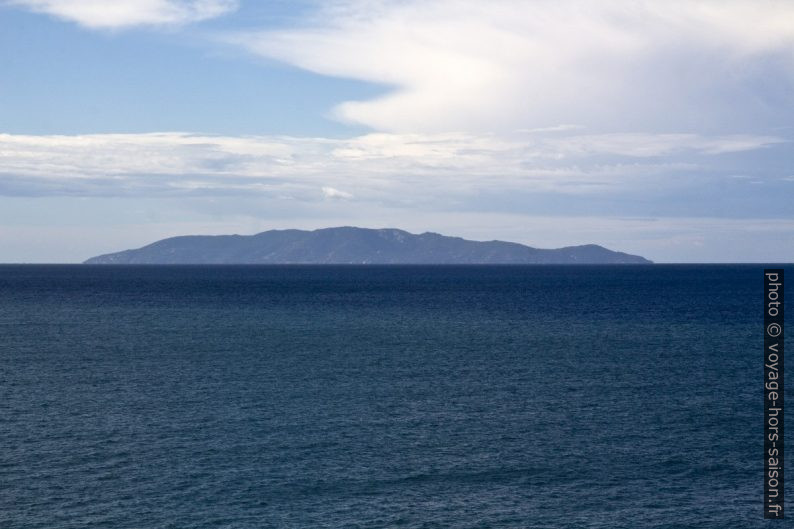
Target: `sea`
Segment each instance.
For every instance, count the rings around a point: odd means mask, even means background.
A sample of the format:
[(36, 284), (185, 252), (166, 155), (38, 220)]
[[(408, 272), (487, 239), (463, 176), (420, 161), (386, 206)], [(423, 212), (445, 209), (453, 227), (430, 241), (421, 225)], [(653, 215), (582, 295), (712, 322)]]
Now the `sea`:
[(120, 528), (703, 528), (730, 529), (784, 527), (786, 522), (763, 521), (763, 265), (535, 266), (154, 266), (0, 265), (0, 529)]

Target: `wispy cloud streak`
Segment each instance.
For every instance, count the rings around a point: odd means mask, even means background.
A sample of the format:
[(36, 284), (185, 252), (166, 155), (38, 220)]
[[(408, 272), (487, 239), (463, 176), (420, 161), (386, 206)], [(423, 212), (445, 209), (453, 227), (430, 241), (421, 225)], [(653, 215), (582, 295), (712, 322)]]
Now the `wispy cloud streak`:
[(8, 4), (26, 8), (34, 12), (50, 15), (92, 29), (120, 29), (137, 26), (152, 26), (181, 25), (214, 18), (233, 11), (237, 8), (237, 0), (10, 0)]
[(452, 192), (463, 193), (489, 189), (566, 192), (597, 192), (635, 185), (644, 178), (670, 174), (708, 164), (723, 153), (751, 150), (773, 146), (783, 141), (779, 137), (742, 135), (702, 136), (691, 134), (561, 134), (555, 130), (548, 132), (525, 132), (506, 136), (462, 134), (398, 134), (374, 133), (347, 139), (301, 138), (278, 136), (215, 136), (184, 133), (106, 134), (63, 136), (0, 135), (0, 194), (130, 195), (172, 194), (203, 192), (315, 193), (324, 188), (334, 191), (323, 193), (326, 198), (380, 197), (392, 194), (419, 199)]

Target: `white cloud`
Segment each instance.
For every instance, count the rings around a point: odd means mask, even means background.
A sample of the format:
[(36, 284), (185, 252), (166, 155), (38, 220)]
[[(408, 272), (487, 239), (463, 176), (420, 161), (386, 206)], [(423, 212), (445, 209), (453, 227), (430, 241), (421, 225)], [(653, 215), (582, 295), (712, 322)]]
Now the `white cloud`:
[(343, 191), (337, 189), (332, 187), (324, 186), (322, 189), (323, 195), (328, 199), (351, 199), (355, 197), (350, 193)]
[(750, 135), (728, 135), (705, 137), (695, 134), (610, 133), (609, 134), (569, 136), (547, 142), (555, 152), (571, 155), (610, 154), (639, 158), (665, 156), (687, 151), (692, 151), (704, 154), (719, 154), (754, 150), (786, 142), (781, 138), (772, 136)]
[[(0, 134), (0, 195), (169, 195), (204, 193), (252, 193), (294, 197), (311, 200), (321, 188), (325, 198), (348, 198), (420, 201), (481, 192), (552, 191), (571, 193), (592, 193), (645, 185), (649, 179), (669, 179), (673, 175), (707, 165), (724, 153), (772, 146), (784, 140), (768, 136), (702, 136), (691, 134), (568, 134), (551, 131), (509, 135), (372, 133), (348, 139), (302, 138), (279, 136), (216, 136), (181, 133), (62, 135), (43, 136)], [(682, 158), (671, 162), (668, 154)]]
[[(335, 2), (298, 28), (231, 35), (228, 39), (260, 55), (280, 60), (315, 73), (385, 84), (389, 91), (371, 100), (342, 102), (333, 112), (344, 121), (392, 132), (502, 131), (519, 128), (547, 128), (563, 123), (580, 123), (597, 130), (676, 130), (741, 124), (763, 126), (767, 120), (786, 122), (794, 101), (794, 3), (777, 0), (513, 0), (430, 0), (382, 1), (350, 0)], [(776, 85), (768, 98), (762, 82)]]
[(150, 25), (181, 25), (217, 17), (237, 9), (237, 0), (11, 0), (9, 4), (20, 6), (35, 12), (49, 15), (73, 22), (92, 29), (117, 29), (135, 26)]

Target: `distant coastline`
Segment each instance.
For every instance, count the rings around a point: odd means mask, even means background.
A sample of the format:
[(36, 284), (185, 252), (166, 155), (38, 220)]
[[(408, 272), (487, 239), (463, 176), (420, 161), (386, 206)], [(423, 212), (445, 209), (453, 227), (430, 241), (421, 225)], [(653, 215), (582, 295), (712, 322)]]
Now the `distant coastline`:
[(297, 230), (270, 230), (255, 235), (183, 236), (164, 239), (140, 248), (101, 255), (86, 260), (84, 264), (323, 264), (594, 264), (653, 264), (650, 260), (640, 256), (615, 251), (593, 244), (550, 249), (540, 249), (512, 242), (498, 241), (475, 241), (432, 233), (413, 234), (399, 229), (372, 229), (352, 227), (335, 227), (311, 231)]

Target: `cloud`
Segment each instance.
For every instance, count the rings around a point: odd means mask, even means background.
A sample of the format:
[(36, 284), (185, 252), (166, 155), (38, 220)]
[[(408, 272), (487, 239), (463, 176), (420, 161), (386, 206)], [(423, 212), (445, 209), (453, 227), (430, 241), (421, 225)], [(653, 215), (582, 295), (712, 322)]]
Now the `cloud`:
[(612, 154), (638, 158), (666, 156), (686, 151), (692, 151), (704, 154), (718, 154), (749, 151), (786, 142), (781, 138), (773, 136), (754, 135), (728, 135), (705, 137), (695, 134), (610, 133), (597, 135), (579, 135), (548, 141), (554, 152), (569, 154)]
[(237, 6), (237, 0), (10, 0), (10, 4), (26, 8), (34, 12), (46, 14), (70, 21), (91, 29), (118, 29), (136, 26), (153, 25), (181, 25), (214, 18), (235, 10)]
[(564, 136), (558, 131), (506, 135), (373, 133), (346, 139), (300, 138), (281, 136), (218, 136), (181, 133), (62, 135), (45, 136), (0, 134), (0, 195), (163, 196), (248, 193), (276, 195), (311, 200), (320, 187), (325, 198), (363, 198), (386, 201), (423, 201), (488, 192), (507, 193), (520, 192), (597, 193), (646, 185), (649, 179), (667, 179), (699, 169), (708, 170), (724, 153), (773, 147), (785, 140), (770, 136), (701, 136), (693, 134), (577, 134), (575, 130)]
[(367, 126), (378, 131), (418, 133), (459, 131), (477, 132), (556, 127), (561, 123), (577, 123), (598, 131), (626, 129), (660, 132), (672, 130), (741, 130), (790, 123), (794, 114), (794, 3), (777, 0), (490, 0), (430, 0), (382, 1), (351, 0), (334, 2), (298, 27), (227, 35), (227, 39), (257, 54), (320, 74), (383, 84), (385, 93), (373, 99), (341, 102), (332, 112), (343, 121)]
[(323, 195), (328, 199), (351, 199), (355, 197), (350, 193), (343, 191), (330, 187), (326, 186), (322, 188)]

